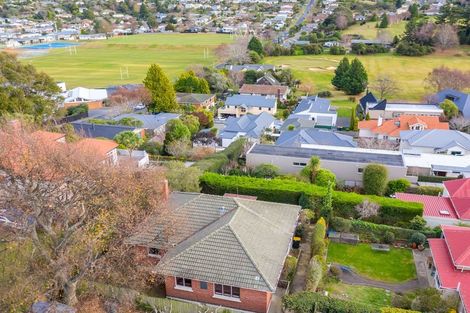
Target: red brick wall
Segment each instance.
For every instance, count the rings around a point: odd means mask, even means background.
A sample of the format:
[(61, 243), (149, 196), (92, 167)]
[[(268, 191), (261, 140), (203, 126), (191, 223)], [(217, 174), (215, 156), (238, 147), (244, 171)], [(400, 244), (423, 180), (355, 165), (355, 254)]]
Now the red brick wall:
[(248, 289), (240, 289), (240, 302), (231, 301), (222, 299), (214, 298), (214, 284), (209, 282), (208, 283), (208, 290), (200, 289), (200, 282), (192, 279), (192, 292), (183, 290), (175, 289), (175, 277), (165, 277), (166, 295), (169, 297), (184, 299), (197, 302), (206, 303), (243, 310), (262, 313), (268, 312), (272, 294), (268, 292), (259, 291)]

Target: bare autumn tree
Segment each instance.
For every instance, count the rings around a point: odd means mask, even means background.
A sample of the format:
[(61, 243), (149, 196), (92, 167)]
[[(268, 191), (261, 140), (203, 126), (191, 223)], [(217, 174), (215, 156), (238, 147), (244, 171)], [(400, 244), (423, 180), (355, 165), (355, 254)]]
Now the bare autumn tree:
[(218, 46), (215, 50), (215, 54), (219, 60), (219, 61), (234, 64), (243, 64), (249, 62), (250, 58), (248, 54), (248, 49), (247, 49), (249, 38), (248, 36), (241, 36), (236, 39), (233, 43), (229, 44), (223, 44)]
[[(15, 216), (14, 227), (6, 227), (11, 237), (24, 248), (31, 257), (21, 260), (31, 269), (24, 281), (13, 281), (11, 285), (35, 284), (35, 299), (44, 295), (50, 300), (55, 300), (71, 305), (77, 304), (77, 284), (85, 278), (126, 285), (130, 283), (144, 281), (144, 271), (135, 266), (135, 249), (123, 243), (141, 224), (151, 214), (164, 219), (166, 207), (161, 173), (157, 170), (140, 170), (129, 167), (115, 167), (103, 162), (103, 156), (90, 147), (77, 143), (70, 144), (53, 142), (21, 128), (0, 130), (0, 208), (13, 211)], [(1, 296), (0, 309), (25, 301), (21, 294), (14, 293)]]
[(341, 30), (345, 29), (348, 25), (348, 20), (346, 16), (342, 15), (338, 15), (335, 20), (335, 24), (337, 28)]
[(396, 93), (398, 89), (396, 81), (394, 80), (390, 77), (386, 75), (380, 75), (373, 83), (371, 87), (374, 90), (378, 92), (380, 99), (384, 99), (391, 96)]
[(355, 208), (356, 211), (361, 219), (367, 219), (367, 218), (376, 216), (378, 214), (380, 207), (379, 205), (373, 202), (367, 201), (369, 200), (365, 200), (360, 204), (358, 204)]
[(449, 125), (450, 129), (456, 130), (467, 133), (470, 133), (470, 120), (467, 119), (462, 116), (452, 118), (449, 122)]
[(360, 148), (371, 149), (392, 150), (398, 150), (399, 144), (395, 142), (388, 140), (381, 140), (374, 138), (367, 138), (363, 137), (365, 138), (359, 138), (358, 141), (358, 145)]
[(439, 24), (437, 27), (434, 37), (434, 39), (436, 46), (440, 48), (441, 50), (445, 50), (459, 45), (459, 40), (458, 35), (456, 30), (452, 25), (446, 24)]
[(429, 87), (435, 91), (443, 90), (448, 88), (458, 90), (463, 90), (470, 87), (470, 72), (466, 72), (456, 69), (452, 69), (443, 66), (438, 68), (434, 68), (428, 75), (425, 81)]
[(123, 111), (127, 111), (133, 109), (133, 107), (139, 104), (143, 104), (146, 105), (150, 104), (152, 100), (150, 92), (143, 86), (133, 89), (131, 89), (120, 87), (109, 97), (109, 104), (114, 107), (120, 108)]

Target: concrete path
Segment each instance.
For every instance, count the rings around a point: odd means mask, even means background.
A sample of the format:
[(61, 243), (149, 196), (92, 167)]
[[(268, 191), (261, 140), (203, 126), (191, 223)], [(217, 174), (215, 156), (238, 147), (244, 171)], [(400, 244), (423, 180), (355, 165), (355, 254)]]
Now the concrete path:
[(302, 251), (300, 257), (298, 261), (297, 270), (291, 285), (290, 293), (292, 293), (304, 291), (306, 284), (307, 275), (309, 267), (309, 262), (311, 258), (311, 236), (313, 225), (308, 225), (306, 228), (304, 237), (306, 241), (301, 243), (300, 248)]
[(418, 279), (411, 280), (400, 284), (388, 283), (367, 278), (360, 275), (356, 273), (349, 267), (338, 264), (332, 264), (332, 265), (340, 267), (341, 271), (340, 278), (341, 281), (347, 284), (355, 285), (359, 285), (380, 288), (389, 290), (395, 292), (405, 292), (417, 289), (421, 287)]
[(421, 251), (414, 249), (413, 252), (413, 256), (417, 273), (419, 284), (421, 288), (426, 288), (430, 286), (432, 286), (432, 278), (428, 273), (428, 268), (427, 263), (428, 259), (431, 255), (429, 248), (422, 251)]

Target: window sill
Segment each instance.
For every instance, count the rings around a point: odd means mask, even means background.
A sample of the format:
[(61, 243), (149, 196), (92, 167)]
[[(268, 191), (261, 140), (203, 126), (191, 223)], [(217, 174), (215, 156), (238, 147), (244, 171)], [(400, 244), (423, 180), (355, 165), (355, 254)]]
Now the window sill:
[(173, 288), (175, 289), (184, 291), (193, 292), (193, 289), (190, 287), (186, 287), (177, 285)]
[(227, 297), (228, 296), (218, 295), (213, 295), (213, 298), (218, 299), (229, 301), (235, 302), (239, 302), (240, 304), (241, 300), (239, 298)]
[(163, 257), (161, 255), (149, 254), (148, 253), (148, 257), (157, 259), (161, 259)]

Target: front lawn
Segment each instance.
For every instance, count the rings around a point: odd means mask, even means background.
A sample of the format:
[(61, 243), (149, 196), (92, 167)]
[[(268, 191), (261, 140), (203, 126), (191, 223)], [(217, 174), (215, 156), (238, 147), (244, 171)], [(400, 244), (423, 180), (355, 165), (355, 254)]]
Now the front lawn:
[(416, 273), (415, 266), (411, 250), (407, 249), (403, 249), (393, 248), (388, 252), (373, 251), (370, 244), (366, 244), (350, 245), (330, 242), (328, 250), (328, 256), (327, 261), (351, 267), (359, 274), (372, 279), (388, 282), (396, 283), (403, 282), (416, 278)]
[(377, 288), (364, 286), (350, 285), (339, 282), (340, 283), (330, 283), (326, 285), (324, 289), (329, 292), (329, 295), (334, 298), (372, 305), (379, 307), (386, 307), (391, 305), (392, 292), (383, 289)]

